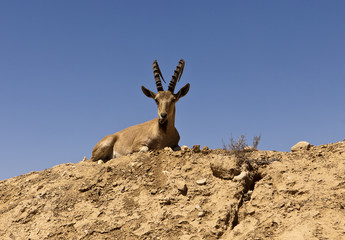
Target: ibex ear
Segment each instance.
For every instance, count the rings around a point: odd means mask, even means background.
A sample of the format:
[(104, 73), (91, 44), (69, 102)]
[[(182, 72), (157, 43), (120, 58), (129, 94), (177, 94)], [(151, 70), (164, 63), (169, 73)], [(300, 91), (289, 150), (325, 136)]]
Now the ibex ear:
[(187, 84), (179, 90), (179, 91), (175, 96), (177, 100), (183, 97), (188, 93), (190, 86), (189, 82), (188, 84)]
[(141, 88), (143, 92), (147, 97), (152, 98), (154, 99), (156, 95), (155, 93), (149, 90), (143, 86)]

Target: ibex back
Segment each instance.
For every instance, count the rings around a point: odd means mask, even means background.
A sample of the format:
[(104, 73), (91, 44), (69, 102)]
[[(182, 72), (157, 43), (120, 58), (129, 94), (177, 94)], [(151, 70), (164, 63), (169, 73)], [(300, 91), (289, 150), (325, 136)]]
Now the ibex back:
[(158, 110), (158, 118), (149, 121), (144, 123), (129, 127), (121, 131), (105, 137), (99, 142), (97, 143), (92, 152), (91, 160), (94, 161), (101, 160), (105, 161), (124, 155), (140, 151), (147, 151), (150, 149), (162, 149), (166, 147), (177, 148), (180, 137), (178, 132), (175, 127), (175, 103), (181, 98), (187, 94), (191, 84), (187, 84), (183, 87), (175, 94), (174, 91), (176, 84), (180, 79), (182, 75), (185, 63), (181, 58), (174, 72), (167, 91), (164, 91), (161, 80), (165, 81), (162, 75), (157, 61), (153, 61), (153, 71), (157, 89), (157, 93), (152, 92), (143, 86), (141, 87), (143, 92), (146, 96), (155, 100)]

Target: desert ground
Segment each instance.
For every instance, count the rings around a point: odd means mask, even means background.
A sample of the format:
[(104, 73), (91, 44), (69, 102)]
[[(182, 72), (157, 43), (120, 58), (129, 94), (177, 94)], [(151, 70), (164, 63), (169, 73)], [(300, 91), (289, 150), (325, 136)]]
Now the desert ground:
[(249, 148), (240, 156), (224, 149), (211, 150), (206, 147), (184, 147), (181, 151), (163, 150), (137, 153), (111, 160), (105, 163), (90, 162), (86, 160), (75, 163), (66, 163), (41, 171), (33, 172), (9, 179), (0, 181), (0, 239), (187, 239), (233, 239), (243, 240), (280, 239), (284, 240), (299, 239), (345, 239), (345, 141), (317, 146), (303, 142), (293, 147), (290, 152), (264, 151)]

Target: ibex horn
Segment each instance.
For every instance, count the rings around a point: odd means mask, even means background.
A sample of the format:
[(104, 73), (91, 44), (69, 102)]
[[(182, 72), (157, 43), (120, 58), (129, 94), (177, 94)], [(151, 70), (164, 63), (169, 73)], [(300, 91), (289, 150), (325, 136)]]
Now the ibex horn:
[(173, 93), (177, 82), (179, 81), (182, 75), (185, 63), (183, 59), (181, 59), (178, 64), (175, 71), (174, 72), (174, 76), (173, 74), (172, 79), (169, 84), (168, 90), (172, 92)]
[(164, 91), (161, 81), (160, 76), (164, 82), (165, 82), (165, 81), (161, 73), (159, 66), (157, 62), (157, 61), (156, 59), (153, 63), (153, 70), (155, 81), (156, 81), (157, 91)]

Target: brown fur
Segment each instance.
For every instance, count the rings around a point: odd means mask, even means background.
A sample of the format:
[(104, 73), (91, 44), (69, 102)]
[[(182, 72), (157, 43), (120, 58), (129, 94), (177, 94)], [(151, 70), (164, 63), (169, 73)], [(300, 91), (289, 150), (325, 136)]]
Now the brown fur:
[(173, 148), (178, 147), (178, 143), (180, 139), (179, 133), (175, 127), (175, 103), (189, 92), (190, 85), (186, 84), (179, 92), (175, 94), (170, 91), (158, 91), (157, 94), (149, 90), (142, 86), (142, 90), (145, 95), (150, 98), (153, 98), (157, 104), (159, 118), (154, 119), (137, 125), (132, 126), (111, 135), (105, 137), (97, 143), (92, 152), (91, 160), (96, 161), (101, 160), (106, 161), (120, 156), (129, 154), (134, 152), (145, 151), (148, 149), (162, 149), (165, 147), (169, 147)]

